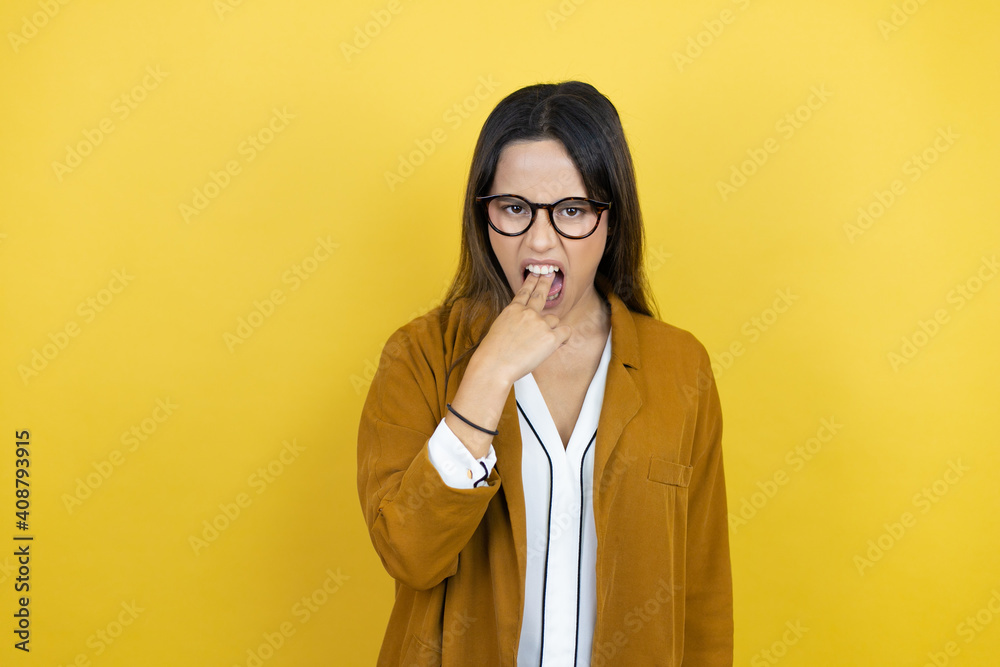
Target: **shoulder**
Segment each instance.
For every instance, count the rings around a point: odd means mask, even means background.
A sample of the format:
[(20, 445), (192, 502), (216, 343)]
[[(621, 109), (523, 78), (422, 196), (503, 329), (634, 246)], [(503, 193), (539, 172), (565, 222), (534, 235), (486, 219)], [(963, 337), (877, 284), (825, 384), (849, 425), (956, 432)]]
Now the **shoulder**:
[(449, 307), (439, 305), (421, 315), (415, 316), (411, 320), (395, 329), (386, 342), (386, 348), (404, 348), (414, 350), (431, 348), (438, 349), (444, 344), (446, 348), (449, 337), (453, 345), (462, 320), (462, 314), (465, 299), (461, 299)]
[(718, 406), (717, 385), (710, 356), (705, 346), (692, 332), (672, 324), (644, 315), (633, 313), (639, 350), (640, 368), (636, 378), (643, 385), (651, 402), (662, 401), (680, 401), (698, 411), (703, 406)]
[[(419, 378), (428, 379), (437, 374), (438, 369), (447, 368), (459, 347), (463, 344), (465, 299), (461, 299), (450, 306), (440, 305), (396, 328), (387, 340), (383, 348), (379, 368), (400, 367), (409, 368), (409, 372)], [(397, 372), (403, 372), (403, 368), (396, 368)]]
[(413, 420), (415, 415), (430, 415), (434, 419), (420, 426), (428, 433), (432, 431), (443, 407), (453, 363), (460, 338), (461, 307), (438, 306), (398, 327), (388, 338), (383, 348), (369, 388), (370, 409), (375, 410), (382, 420), (402, 424)]
[(665, 358), (675, 362), (681, 360), (698, 365), (706, 365), (710, 362), (708, 351), (700, 340), (690, 331), (646, 315), (632, 312), (632, 316), (635, 327), (642, 360)]

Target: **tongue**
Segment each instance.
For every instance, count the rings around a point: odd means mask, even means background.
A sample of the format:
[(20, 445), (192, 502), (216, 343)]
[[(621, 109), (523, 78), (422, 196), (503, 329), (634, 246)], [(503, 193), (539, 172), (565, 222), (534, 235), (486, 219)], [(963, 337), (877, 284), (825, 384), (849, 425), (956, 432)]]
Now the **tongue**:
[(553, 281), (550, 287), (549, 296), (556, 294), (561, 290), (564, 281), (562, 271), (557, 271), (553, 277)]

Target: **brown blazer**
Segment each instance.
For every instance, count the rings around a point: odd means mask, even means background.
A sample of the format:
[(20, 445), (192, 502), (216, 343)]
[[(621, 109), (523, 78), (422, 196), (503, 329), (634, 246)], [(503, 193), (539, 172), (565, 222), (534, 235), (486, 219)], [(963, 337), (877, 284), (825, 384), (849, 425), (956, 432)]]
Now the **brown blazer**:
[[(733, 661), (732, 587), (722, 446), (722, 412), (706, 348), (690, 332), (629, 310), (599, 273), (597, 287), (611, 304), (611, 355), (595, 447), (593, 503), (598, 544), (596, 562), (597, 608), (591, 662), (592, 666), (730, 666)], [(445, 372), (452, 360), (472, 345), (468, 326), (460, 326), (464, 301), (460, 299), (445, 322), (439, 322), (441, 306), (397, 329), (386, 344), (361, 414), (358, 441), (358, 488), (362, 508), (374, 547), (395, 584), (395, 599), (377, 665), (515, 666), (523, 607), (527, 546), (521, 467), (521, 438), (514, 391), (510, 392), (493, 443), (498, 459), (485, 487), (458, 490), (447, 486), (429, 460), (427, 443), (457, 391), (468, 357), (452, 372), (445, 395)]]

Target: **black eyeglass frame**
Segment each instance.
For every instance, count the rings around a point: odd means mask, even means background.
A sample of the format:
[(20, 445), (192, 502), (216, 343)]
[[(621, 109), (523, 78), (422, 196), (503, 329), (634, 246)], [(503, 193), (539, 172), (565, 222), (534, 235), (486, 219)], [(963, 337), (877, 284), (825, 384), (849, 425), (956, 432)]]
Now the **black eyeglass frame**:
[[(476, 196), (475, 201), (483, 205), (484, 213), (488, 223), (493, 230), (502, 235), (511, 237), (521, 235), (527, 232), (535, 220), (538, 209), (544, 209), (548, 212), (550, 220), (556, 232), (565, 238), (577, 240), (589, 237), (595, 232), (599, 226), (603, 212), (610, 209), (612, 202), (603, 202), (582, 197), (574, 196), (564, 198), (549, 204), (534, 203), (519, 195), (507, 193), (485, 196)], [(592, 229), (588, 233), (581, 236), (575, 236), (567, 234), (560, 230), (556, 224), (553, 215), (554, 208), (562, 203), (570, 200), (585, 201), (594, 206), (597, 211), (597, 221)], [(489, 201), (501, 197), (510, 197), (518, 199), (528, 204), (531, 212), (531, 217), (527, 226), (521, 232), (513, 233), (506, 233), (497, 228), (489, 218)]]

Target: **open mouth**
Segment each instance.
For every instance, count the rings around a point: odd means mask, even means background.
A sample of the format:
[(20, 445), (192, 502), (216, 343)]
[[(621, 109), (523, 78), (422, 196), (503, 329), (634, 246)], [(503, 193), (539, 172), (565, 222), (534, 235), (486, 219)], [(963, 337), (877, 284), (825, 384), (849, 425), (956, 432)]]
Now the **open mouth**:
[[(550, 302), (558, 299), (561, 295), (565, 280), (564, 276), (562, 271), (556, 271), (552, 281), (546, 301)], [(526, 267), (523, 273), (523, 280), (526, 280), (528, 276), (531, 273)]]

